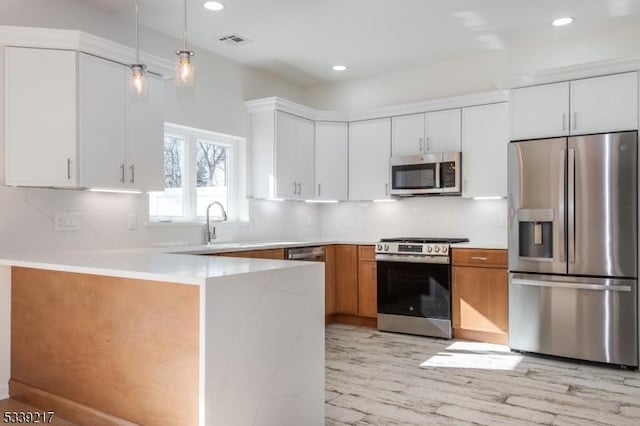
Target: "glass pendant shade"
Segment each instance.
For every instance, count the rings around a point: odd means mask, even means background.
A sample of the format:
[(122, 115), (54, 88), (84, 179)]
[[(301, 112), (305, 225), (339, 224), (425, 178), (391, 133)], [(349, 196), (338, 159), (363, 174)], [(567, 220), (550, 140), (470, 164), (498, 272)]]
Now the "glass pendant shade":
[(132, 99), (135, 103), (146, 103), (148, 100), (148, 82), (145, 75), (146, 66), (142, 64), (132, 64), (131, 67), (131, 74), (130, 78), (129, 83), (130, 94)]
[(194, 65), (191, 61), (191, 57), (194, 56), (194, 52), (186, 50), (178, 50), (176, 53), (177, 57), (176, 66), (176, 72), (175, 81), (178, 86), (193, 86), (195, 81), (195, 69)]
[(139, 20), (140, 9), (139, 0), (135, 0), (135, 10), (136, 24), (135, 28), (136, 40), (136, 62), (130, 66), (131, 70), (131, 74), (129, 80), (129, 92), (132, 103), (143, 104), (148, 102), (148, 83), (145, 75), (146, 69), (146, 65), (140, 63), (140, 51), (139, 47), (140, 43)]

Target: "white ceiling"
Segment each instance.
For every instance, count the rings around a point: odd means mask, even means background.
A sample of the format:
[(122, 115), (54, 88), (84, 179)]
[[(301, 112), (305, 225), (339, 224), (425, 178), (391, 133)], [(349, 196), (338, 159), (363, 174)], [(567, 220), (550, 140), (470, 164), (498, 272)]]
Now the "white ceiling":
[[(614, 27), (640, 23), (640, 1), (636, 0), (221, 0), (227, 7), (221, 12), (205, 11), (200, 0), (187, 0), (189, 7), (189, 39), (196, 45), (242, 63), (265, 69), (303, 85), (308, 85), (337, 80), (363, 78), (405, 68), (432, 63), (489, 50), (503, 49), (518, 43), (533, 42), (549, 43), (560, 38), (577, 36)], [(182, 0), (141, 0), (142, 25), (178, 38), (182, 37)], [(83, 0), (128, 19), (132, 19), (134, 0)], [(236, 46), (229, 46), (216, 40), (221, 36), (234, 33), (247, 37), (252, 43)], [(571, 15), (577, 20), (568, 27), (555, 28), (550, 25), (552, 19)], [(330, 67), (338, 63), (348, 65), (348, 72), (336, 73)]]

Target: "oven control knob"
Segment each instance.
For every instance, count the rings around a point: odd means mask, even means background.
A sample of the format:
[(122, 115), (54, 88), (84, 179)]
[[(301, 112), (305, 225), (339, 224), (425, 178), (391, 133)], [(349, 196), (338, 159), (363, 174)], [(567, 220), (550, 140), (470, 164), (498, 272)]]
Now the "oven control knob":
[(381, 244), (378, 244), (377, 247), (377, 251), (380, 251), (378, 252), (382, 251), (383, 248)]
[(443, 246), (442, 250), (443, 254), (446, 254), (448, 250), (448, 247), (447, 246)]
[(432, 252), (433, 248), (430, 246), (427, 247), (427, 252), (430, 253)]
[(434, 250), (436, 254), (437, 253), (440, 251), (440, 247), (438, 246), (436, 246)]
[(389, 251), (389, 246), (390, 245), (386, 244), (384, 246), (384, 251)]

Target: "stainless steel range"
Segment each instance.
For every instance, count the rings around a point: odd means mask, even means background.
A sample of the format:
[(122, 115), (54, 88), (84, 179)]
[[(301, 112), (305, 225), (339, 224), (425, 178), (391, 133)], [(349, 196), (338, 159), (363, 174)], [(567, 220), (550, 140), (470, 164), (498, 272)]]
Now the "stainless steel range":
[(376, 247), (378, 302), (378, 330), (446, 338), (452, 338), (451, 313), (451, 277), (450, 244), (469, 241), (465, 238), (390, 238), (381, 240)]

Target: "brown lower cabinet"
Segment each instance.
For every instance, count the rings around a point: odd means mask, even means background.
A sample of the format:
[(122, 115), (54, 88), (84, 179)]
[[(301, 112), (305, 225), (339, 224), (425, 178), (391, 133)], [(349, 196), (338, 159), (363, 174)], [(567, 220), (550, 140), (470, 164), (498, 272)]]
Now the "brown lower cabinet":
[(358, 315), (371, 318), (377, 318), (377, 271), (375, 257), (375, 251), (373, 246), (358, 246)]
[(235, 252), (231, 252), (213, 254), (217, 256), (230, 257), (250, 258), (265, 259), (269, 259), (284, 260), (284, 249), (266, 249), (264, 250), (241, 251)]
[(358, 257), (357, 246), (353, 245), (335, 245), (335, 252), (336, 257), (335, 262), (336, 291), (335, 300), (335, 313), (342, 314), (357, 315), (358, 311)]
[(454, 337), (463, 339), (502, 344), (508, 344), (508, 286), (507, 255), (506, 250), (468, 249), (454, 249), (452, 263), (452, 306)]
[(325, 322), (331, 322), (331, 317), (336, 309), (336, 269), (335, 265), (336, 261), (336, 245), (325, 246)]
[[(327, 304), (326, 319), (327, 323), (333, 322), (366, 326), (375, 328), (377, 324), (377, 279), (374, 246), (354, 245), (336, 245), (329, 247), (334, 247), (335, 253), (333, 268), (333, 272), (335, 279), (335, 289), (329, 287), (333, 283), (327, 282), (327, 292), (335, 291), (335, 305)], [(327, 277), (331, 276), (331, 265), (327, 256)]]

